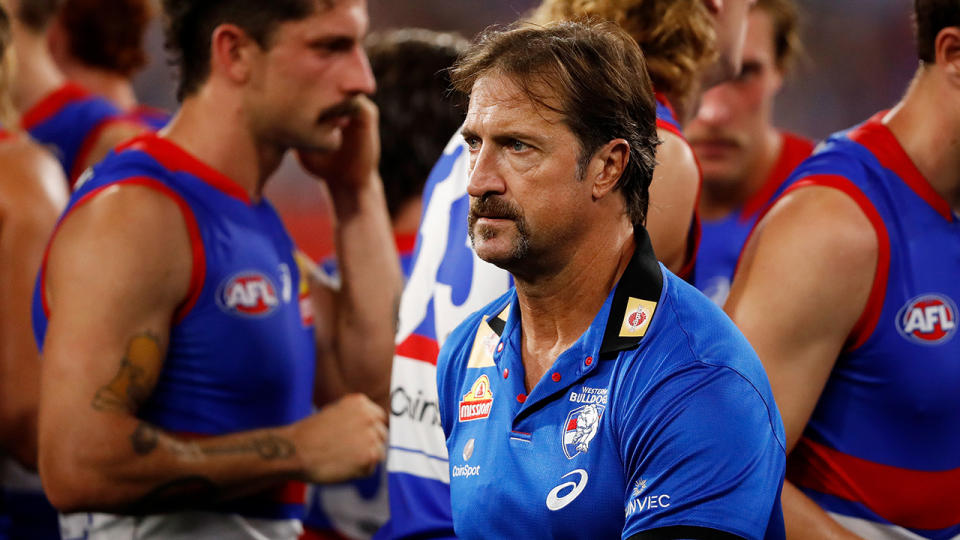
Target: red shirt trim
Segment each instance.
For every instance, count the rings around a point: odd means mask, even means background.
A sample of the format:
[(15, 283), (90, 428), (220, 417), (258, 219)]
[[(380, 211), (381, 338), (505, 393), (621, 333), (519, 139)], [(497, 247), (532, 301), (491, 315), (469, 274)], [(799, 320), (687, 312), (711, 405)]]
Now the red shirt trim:
[(145, 152), (171, 172), (185, 172), (197, 177), (212, 187), (247, 204), (251, 204), (251, 200), (247, 191), (233, 180), (195, 157), (179, 146), (168, 139), (159, 136), (153, 133), (149, 133), (134, 138), (118, 146), (116, 150), (118, 152), (129, 149)]
[(439, 352), (439, 346), (435, 340), (415, 334), (412, 334), (396, 347), (395, 353), (400, 356), (417, 360), (436, 365)]
[(71, 192), (74, 188), (77, 180), (87, 167), (84, 165), (88, 160), (92, 151), (96, 145), (105, 129), (118, 124), (125, 123), (146, 127), (140, 122), (134, 118), (123, 116), (117, 116), (105, 119), (95, 126), (85, 137), (74, 159), (70, 173), (69, 184)]
[(804, 437), (798, 443), (788, 459), (787, 478), (799, 486), (847, 500), (862, 503), (874, 512), (894, 524), (915, 529), (936, 530), (960, 525), (960, 492), (956, 489), (960, 482), (960, 468), (943, 471), (926, 471), (906, 469), (882, 464), (845, 454)]
[(938, 193), (934, 189), (916, 166), (889, 128), (881, 122), (887, 111), (881, 111), (866, 122), (848, 133), (848, 138), (860, 144), (866, 148), (877, 158), (881, 165), (895, 173), (919, 196), (925, 201), (947, 221), (952, 222), (954, 218), (949, 203)]
[(858, 348), (870, 337), (878, 322), (884, 302), (890, 263), (890, 241), (886, 227), (879, 213), (866, 196), (846, 177), (835, 175), (815, 175), (804, 178), (785, 191), (784, 195), (807, 186), (818, 186), (829, 187), (840, 190), (854, 200), (873, 226), (878, 242), (878, 251), (877, 264), (871, 288), (865, 308), (850, 332), (845, 349), (849, 351)]
[(80, 85), (74, 82), (69, 81), (47, 95), (22, 115), (21, 126), (24, 130), (29, 130), (53, 116), (64, 107), (69, 104), (89, 96), (90, 92)]
[(105, 189), (113, 186), (128, 184), (138, 185), (152, 189), (172, 199), (180, 209), (187, 227), (191, 245), (192, 259), (192, 266), (190, 283), (186, 300), (175, 310), (174, 321), (179, 322), (183, 320), (196, 303), (202, 290), (206, 274), (206, 264), (204, 247), (197, 222), (192, 210), (183, 198), (177, 193), (164, 184), (153, 178), (145, 177), (130, 177), (95, 189), (83, 196), (65, 213), (56, 226), (47, 245), (42, 262), (40, 273), (41, 301), (45, 316), (49, 319), (51, 313), (46, 294), (46, 271), (50, 248), (60, 227), (73, 212), (92, 200)]
[(764, 183), (759, 190), (752, 195), (743, 205), (739, 220), (747, 221), (762, 210), (766, 205), (770, 204), (775, 193), (796, 167), (811, 154), (814, 148), (814, 144), (808, 140), (787, 132), (781, 132), (783, 142), (778, 158)]

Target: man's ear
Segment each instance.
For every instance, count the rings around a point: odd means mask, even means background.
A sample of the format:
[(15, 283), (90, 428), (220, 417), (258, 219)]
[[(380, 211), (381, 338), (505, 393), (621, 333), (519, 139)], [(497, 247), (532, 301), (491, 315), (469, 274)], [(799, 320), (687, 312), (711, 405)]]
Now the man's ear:
[(960, 86), (960, 28), (956, 27), (945, 27), (936, 35), (934, 46), (935, 60), (935, 64), (943, 69), (950, 81), (955, 85)]
[(249, 79), (253, 69), (252, 61), (254, 54), (261, 52), (259, 45), (243, 30), (236, 25), (224, 23), (214, 29), (211, 39), (211, 76), (215, 73), (224, 76), (234, 83), (241, 84)]
[(595, 200), (599, 200), (614, 190), (619, 180), (626, 168), (630, 158), (630, 150), (629, 143), (623, 139), (615, 139), (608, 142), (595, 152), (588, 169), (588, 178), (592, 183), (592, 195)]

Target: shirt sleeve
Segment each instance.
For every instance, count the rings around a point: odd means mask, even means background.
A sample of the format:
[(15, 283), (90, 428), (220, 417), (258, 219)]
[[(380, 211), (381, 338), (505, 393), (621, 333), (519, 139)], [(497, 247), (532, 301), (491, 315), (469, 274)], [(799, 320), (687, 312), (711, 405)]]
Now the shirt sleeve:
[(615, 408), (617, 431), (622, 434), (620, 449), (626, 478), (624, 538), (653, 529), (682, 526), (707, 528), (730, 533), (746, 538), (764, 538), (771, 523), (782, 522), (779, 496), (784, 476), (786, 452), (776, 437), (768, 405), (750, 382), (731, 368), (701, 364), (674, 373), (655, 384), (635, 389), (626, 376)]

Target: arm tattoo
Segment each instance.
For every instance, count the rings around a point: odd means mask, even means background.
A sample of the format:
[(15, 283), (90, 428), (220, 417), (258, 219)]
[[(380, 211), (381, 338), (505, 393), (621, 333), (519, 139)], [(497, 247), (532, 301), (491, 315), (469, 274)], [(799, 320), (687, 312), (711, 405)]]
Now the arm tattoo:
[(140, 422), (137, 426), (135, 430), (130, 436), (130, 439), (134, 452), (139, 455), (146, 455), (152, 452), (157, 446), (159, 437), (156, 428), (144, 422)]
[(255, 437), (245, 441), (235, 443), (231, 445), (204, 448), (203, 453), (210, 456), (236, 454), (250, 452), (256, 453), (262, 459), (266, 461), (289, 458), (295, 454), (295, 447), (291, 441), (275, 435), (264, 435)]
[(97, 390), (91, 404), (94, 409), (100, 411), (126, 412), (133, 413), (149, 398), (158, 375), (156, 367), (161, 363), (163, 358), (159, 337), (152, 333), (146, 332), (131, 338), (117, 373), (109, 383)]

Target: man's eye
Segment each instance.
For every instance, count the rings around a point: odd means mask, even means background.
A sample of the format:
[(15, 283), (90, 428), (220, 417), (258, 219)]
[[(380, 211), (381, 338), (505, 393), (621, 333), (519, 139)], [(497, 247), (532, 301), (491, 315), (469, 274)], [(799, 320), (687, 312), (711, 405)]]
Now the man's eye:
[(527, 149), (529, 147), (524, 143), (515, 139), (510, 142), (510, 147), (513, 151), (517, 152), (521, 152)]
[(480, 146), (480, 142), (479, 138), (470, 136), (472, 137), (464, 137), (465, 142), (471, 151), (475, 151), (479, 150)]

